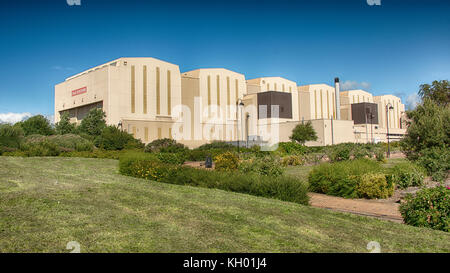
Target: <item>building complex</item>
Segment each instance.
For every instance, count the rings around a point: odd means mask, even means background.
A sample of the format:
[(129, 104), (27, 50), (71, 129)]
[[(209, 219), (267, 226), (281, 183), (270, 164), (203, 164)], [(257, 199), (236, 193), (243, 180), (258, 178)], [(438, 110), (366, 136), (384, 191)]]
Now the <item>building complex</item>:
[(391, 140), (399, 140), (406, 133), (405, 108), (400, 99), (393, 95), (372, 96), (369, 92), (362, 90), (350, 90), (340, 91), (339, 78), (335, 78), (335, 86), (324, 84), (298, 85), (295, 81), (279, 77), (264, 77), (253, 79), (246, 79), (244, 74), (221, 68), (206, 68), (180, 73), (179, 66), (153, 58), (120, 58), (90, 69), (68, 78), (55, 86), (55, 122), (59, 121), (62, 113), (68, 113), (72, 122), (80, 122), (92, 108), (101, 108), (106, 114), (107, 124), (116, 125), (147, 143), (160, 138), (172, 138), (190, 147), (195, 147), (215, 140), (237, 142), (243, 145), (258, 143), (274, 144), (278, 142), (288, 141), (293, 129), (298, 124), (310, 121), (317, 133), (319, 140), (306, 143), (313, 146), (336, 144), (346, 142), (364, 143), (386, 141), (388, 135)]

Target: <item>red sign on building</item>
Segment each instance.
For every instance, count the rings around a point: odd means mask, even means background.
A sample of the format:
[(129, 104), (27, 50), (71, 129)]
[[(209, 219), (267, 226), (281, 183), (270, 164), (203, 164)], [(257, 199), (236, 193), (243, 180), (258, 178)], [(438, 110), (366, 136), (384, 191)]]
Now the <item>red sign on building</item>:
[(87, 92), (87, 87), (83, 87), (72, 91), (72, 96), (74, 96), (82, 94)]

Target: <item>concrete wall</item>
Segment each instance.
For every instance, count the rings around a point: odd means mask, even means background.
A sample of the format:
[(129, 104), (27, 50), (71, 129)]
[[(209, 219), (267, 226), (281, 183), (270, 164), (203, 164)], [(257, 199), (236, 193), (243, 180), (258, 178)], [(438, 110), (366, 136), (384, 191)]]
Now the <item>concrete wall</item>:
[(325, 84), (314, 84), (312, 85), (306, 85), (298, 87), (299, 94), (299, 98), (298, 102), (299, 106), (299, 120), (327, 119), (335, 118), (336, 111), (335, 100), (335, 88)]

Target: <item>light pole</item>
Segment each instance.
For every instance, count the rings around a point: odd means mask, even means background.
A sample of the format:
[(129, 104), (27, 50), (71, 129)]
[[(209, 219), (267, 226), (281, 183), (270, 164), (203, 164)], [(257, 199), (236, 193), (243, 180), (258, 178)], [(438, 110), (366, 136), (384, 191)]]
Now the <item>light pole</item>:
[(388, 116), (389, 114), (389, 110), (393, 110), (394, 109), (392, 105), (389, 102), (386, 106), (386, 121), (387, 127), (386, 125), (387, 129), (387, 145), (388, 143), (387, 157), (390, 158), (390, 146), (389, 139), (390, 141), (389, 134), (389, 120)]

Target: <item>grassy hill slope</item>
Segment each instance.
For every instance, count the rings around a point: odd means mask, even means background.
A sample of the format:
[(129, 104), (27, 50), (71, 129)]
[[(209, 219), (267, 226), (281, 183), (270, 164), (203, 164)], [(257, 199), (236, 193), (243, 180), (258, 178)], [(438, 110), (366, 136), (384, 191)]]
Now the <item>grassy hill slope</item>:
[(65, 245), (70, 241), (80, 242), (82, 252), (367, 252), (366, 246), (369, 241), (380, 241), (382, 252), (450, 252), (450, 234), (442, 232), (304, 206), (292, 203), (217, 190), (165, 184), (122, 176), (117, 171), (117, 161), (112, 160), (77, 158), (34, 158), (0, 157), (0, 252), (69, 252)]

